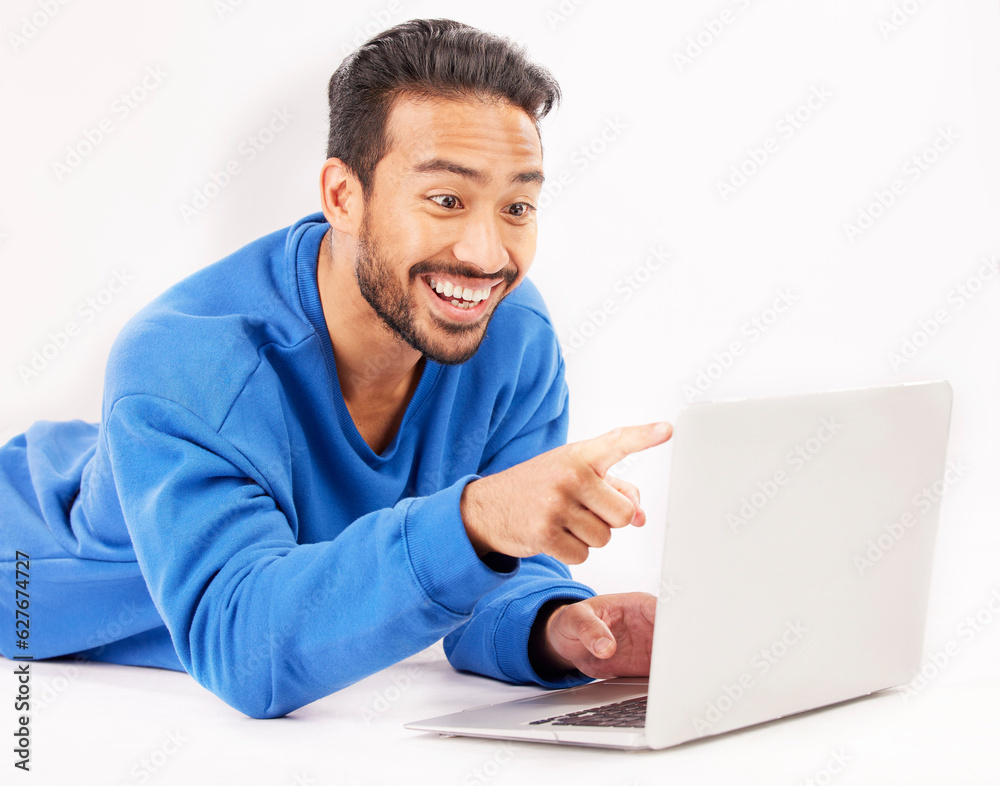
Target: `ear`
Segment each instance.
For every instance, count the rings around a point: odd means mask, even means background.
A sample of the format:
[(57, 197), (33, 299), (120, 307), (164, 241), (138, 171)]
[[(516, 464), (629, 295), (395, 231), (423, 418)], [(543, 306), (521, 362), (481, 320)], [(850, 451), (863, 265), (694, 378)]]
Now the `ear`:
[(321, 201), (322, 211), (329, 225), (337, 231), (357, 238), (362, 224), (364, 206), (361, 185), (356, 177), (339, 158), (329, 158), (324, 162), (320, 173)]

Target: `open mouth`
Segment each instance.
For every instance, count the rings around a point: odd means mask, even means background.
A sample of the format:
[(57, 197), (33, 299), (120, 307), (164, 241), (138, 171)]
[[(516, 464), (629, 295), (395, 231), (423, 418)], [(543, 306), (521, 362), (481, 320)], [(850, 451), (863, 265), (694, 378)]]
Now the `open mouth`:
[(493, 292), (503, 279), (492, 282), (486, 281), (476, 283), (475, 288), (461, 285), (442, 277), (429, 275), (422, 277), (431, 292), (447, 313), (452, 316), (464, 319), (474, 318), (485, 311)]

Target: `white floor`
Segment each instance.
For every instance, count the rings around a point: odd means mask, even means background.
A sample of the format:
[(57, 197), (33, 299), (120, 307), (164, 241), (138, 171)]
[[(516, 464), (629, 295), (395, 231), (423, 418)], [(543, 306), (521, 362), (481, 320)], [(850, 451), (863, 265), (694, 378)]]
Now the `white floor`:
[[(926, 683), (913, 692), (897, 689), (848, 703), (663, 751), (627, 753), (598, 749), (445, 737), (404, 730), (402, 723), (479, 705), (528, 695), (541, 689), (508, 685), (452, 670), (439, 645), (277, 721), (245, 718), (183, 673), (109, 665), (51, 661), (32, 664), (32, 772), (23, 782), (38, 784), (185, 784), (299, 786), (310, 784), (518, 784), (566, 783), (617, 786), (672, 783), (695, 784), (1000, 784), (1000, 768), (995, 751), (1000, 732), (997, 708), (1000, 703), (1000, 602), (985, 593), (980, 604), (969, 604), (951, 564), (962, 554), (971, 572), (998, 563), (1000, 536), (995, 527), (966, 529), (959, 545), (942, 532), (927, 640)], [(14, 695), (13, 663), (3, 660), (0, 689), (5, 696)], [(0, 721), (8, 742), (16, 713), (6, 700)], [(3, 783), (22, 782), (4, 775)]]

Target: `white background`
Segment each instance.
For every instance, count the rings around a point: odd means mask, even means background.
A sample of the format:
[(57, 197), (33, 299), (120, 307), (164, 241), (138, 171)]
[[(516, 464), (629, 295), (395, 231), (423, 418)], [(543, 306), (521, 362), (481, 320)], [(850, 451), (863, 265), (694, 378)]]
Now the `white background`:
[[(319, 209), (318, 172), (326, 153), (326, 81), (344, 54), (380, 28), (416, 17), (449, 17), (512, 37), (555, 73), (565, 101), (543, 124), (546, 176), (539, 248), (531, 276), (543, 293), (565, 348), (571, 397), (570, 440), (595, 436), (618, 425), (673, 418), (685, 402), (944, 378), (956, 391), (950, 456), (970, 467), (944, 501), (927, 636), (929, 653), (956, 639), (962, 619), (983, 610), (1000, 583), (997, 534), (1000, 373), (1000, 278), (983, 260), (1000, 260), (1000, 67), (997, 3), (975, 0), (793, 2), (778, 0), (649, 4), (632, 0), (549, 3), (228, 1), (132, 2), (68, 3), (46, 13), (40, 0), (7, 0), (0, 12), (0, 174), (0, 282), (0, 442), (40, 419), (98, 419), (104, 363), (114, 337), (130, 316), (171, 284), (260, 236)], [(178, 691), (225, 720), (202, 728), (201, 750), (186, 748), (148, 778), (159, 783), (215, 765), (203, 782), (290, 784), (300, 762), (321, 782), (338, 769), (311, 746), (272, 752), (271, 766), (238, 775), (231, 758), (265, 747), (275, 725), (244, 721), (184, 675), (91, 665), (38, 720), (35, 782), (76, 771), (85, 755), (96, 782), (127, 782), (131, 766), (164, 739), (160, 704)], [(655, 590), (670, 448), (662, 446), (625, 463), (618, 473), (639, 485), (651, 524), (624, 532), (573, 572), (600, 592)], [(950, 704), (947, 692), (996, 701), (1000, 624), (986, 624), (920, 697), (975, 752), (978, 726), (996, 715), (975, 702)], [(854, 762), (835, 782), (868, 784), (900, 772), (932, 782), (997, 782), (998, 764), (936, 756), (931, 736), (901, 756), (898, 745)], [(140, 712), (132, 736), (69, 731), (106, 713), (104, 684), (123, 683), (141, 686), (109, 700), (126, 716)], [(501, 766), (489, 782), (524, 782), (545, 777), (555, 749), (533, 750)], [(821, 740), (802, 763), (756, 773), (763, 783), (798, 782), (821, 769), (832, 743)], [(233, 159), (241, 171), (192, 218), (181, 211)], [(250, 160), (240, 143), (265, 128), (274, 109), (291, 114), (289, 124)], [(491, 758), (494, 743), (445, 740), (425, 762), (461, 749), (473, 763)], [(601, 783), (655, 783), (670, 759), (662, 757), (613, 779), (604, 772)], [(104, 121), (113, 128), (66, 173), (70, 154)], [(408, 716), (387, 715), (393, 739), (424, 740), (397, 727), (430, 712), (414, 703)], [(468, 783), (472, 769), (464, 760), (440, 765), (439, 781)], [(119, 97), (159, 70), (142, 100), (126, 111)], [(355, 761), (353, 782), (382, 782), (377, 761), (367, 770)], [(751, 174), (727, 198), (719, 189), (741, 165)], [(878, 217), (852, 239), (845, 230), (863, 211)], [(336, 696), (320, 702), (348, 720), (359, 716)], [(899, 180), (903, 189), (886, 209), (875, 198)], [(119, 293), (103, 292), (116, 271), (130, 283)], [(64, 347), (51, 348), (69, 322), (78, 329)], [(757, 336), (744, 327), (754, 317), (770, 324)], [(724, 368), (724, 353), (736, 341), (742, 351)], [(311, 739), (328, 740), (321, 725), (301, 732)], [(373, 744), (362, 727), (350, 745)], [(718, 748), (702, 753), (707, 763), (727, 754)], [(463, 685), (480, 685), (480, 678), (451, 675)], [(39, 663), (38, 680), (60, 673)], [(204, 739), (222, 728), (226, 743)]]

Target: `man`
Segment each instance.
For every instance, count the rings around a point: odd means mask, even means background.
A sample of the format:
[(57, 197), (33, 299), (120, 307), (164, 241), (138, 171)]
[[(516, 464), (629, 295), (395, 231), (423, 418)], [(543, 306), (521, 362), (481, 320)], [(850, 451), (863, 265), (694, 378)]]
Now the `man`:
[[(0, 449), (0, 503), (5, 575), (13, 585), (15, 553), (26, 555), (30, 577), (30, 637), (3, 636), (3, 655), (62, 656), (185, 670), (235, 708), (255, 718), (285, 715), (445, 638), (445, 650), (453, 666), (506, 680), (561, 688), (601, 676), (647, 674), (655, 598), (645, 593), (597, 596), (566, 570), (609, 541), (611, 528), (645, 523), (636, 488), (606, 473), (617, 460), (669, 438), (668, 423), (626, 428), (583, 442), (564, 446), (568, 415), (563, 363), (544, 302), (525, 276), (535, 253), (535, 210), (543, 177), (537, 124), (559, 97), (556, 82), (506, 41), (452, 21), (411, 21), (378, 35), (345, 61), (331, 77), (329, 157), (321, 169), (321, 212), (258, 240), (179, 283), (138, 313), (118, 336), (108, 360), (101, 423), (38, 422)], [(2, 601), (13, 619), (12, 591)]]

